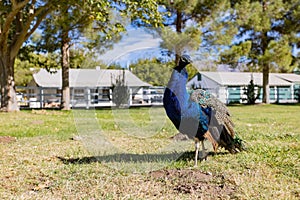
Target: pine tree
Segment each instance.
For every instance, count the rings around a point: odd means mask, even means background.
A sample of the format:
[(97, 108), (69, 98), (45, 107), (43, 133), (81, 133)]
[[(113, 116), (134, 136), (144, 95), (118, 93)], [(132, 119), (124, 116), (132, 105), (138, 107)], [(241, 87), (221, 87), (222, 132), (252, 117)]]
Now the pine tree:
[(175, 55), (175, 63), (177, 63), (179, 58), (182, 53), (186, 52), (191, 52), (206, 48), (210, 45), (211, 35), (209, 35), (213, 32), (209, 32), (206, 26), (210, 26), (209, 23), (213, 21), (213, 17), (217, 15), (216, 13), (221, 13), (226, 7), (226, 1), (220, 0), (176, 0), (172, 1), (163, 1), (168, 15), (164, 17), (166, 19), (164, 23), (165, 27), (161, 32), (161, 36), (163, 41), (161, 47), (170, 51)]
[(300, 2), (297, 0), (289, 0), (285, 1), (279, 0), (242, 0), (240, 1), (231, 1), (232, 10), (227, 12), (227, 17), (222, 19), (221, 19), (224, 31), (230, 32), (232, 37), (230, 48), (223, 52), (221, 58), (221, 62), (225, 63), (229, 63), (235, 66), (241, 62), (252, 64), (248, 66), (258, 66), (257, 70), (263, 73), (263, 103), (269, 103), (269, 72), (274, 71), (289, 72), (293, 69), (292, 62), (292, 47), (299, 45), (299, 34), (300, 29), (299, 22)]
[(111, 77), (112, 79), (113, 84), (112, 91), (112, 101), (116, 106), (116, 108), (128, 107), (129, 106), (129, 102), (130, 92), (125, 79), (125, 70), (123, 70), (121, 74), (116, 77)]
[[(255, 104), (255, 101), (259, 98), (260, 94), (260, 88), (256, 85), (254, 84), (253, 79), (251, 79), (249, 84), (245, 90), (244, 94), (246, 95), (246, 99), (242, 99), (247, 101), (247, 104)], [(255, 92), (255, 88), (259, 88), (257, 90), (257, 93)]]

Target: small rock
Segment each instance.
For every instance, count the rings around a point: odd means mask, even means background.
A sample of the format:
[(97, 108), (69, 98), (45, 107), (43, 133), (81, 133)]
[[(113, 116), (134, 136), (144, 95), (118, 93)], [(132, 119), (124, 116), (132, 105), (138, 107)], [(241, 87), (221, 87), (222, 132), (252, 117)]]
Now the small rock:
[(82, 139), (82, 137), (80, 136), (74, 136), (70, 139), (76, 141), (81, 141)]
[(171, 139), (178, 141), (182, 141), (189, 140), (188, 136), (184, 134), (180, 133), (177, 134), (171, 137)]

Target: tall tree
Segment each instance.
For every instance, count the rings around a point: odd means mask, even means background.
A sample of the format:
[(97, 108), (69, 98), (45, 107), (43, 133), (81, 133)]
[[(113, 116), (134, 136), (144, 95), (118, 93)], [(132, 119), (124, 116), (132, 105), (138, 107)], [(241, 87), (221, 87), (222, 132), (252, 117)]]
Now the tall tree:
[(44, 1), (34, 0), (2, 0), (0, 3), (0, 65), (1, 87), (1, 110), (9, 112), (10, 111), (15, 111), (19, 110), (17, 103), (15, 90), (14, 67), (15, 60), (18, 53), (23, 44), (38, 27), (44, 18), (58, 5), (59, 1), (53, 0)]
[(137, 19), (144, 23), (158, 26), (160, 21), (160, 16), (157, 5), (154, 1), (122, 1), (88, 0), (86, 1), (82, 0), (72, 4), (69, 3), (60, 7), (54, 14), (48, 17), (42, 27), (44, 36), (44, 40), (38, 46), (48, 51), (55, 51), (60, 47), (61, 55), (62, 79), (62, 91), (61, 108), (68, 110), (70, 109), (70, 90), (69, 85), (70, 51), (70, 46), (80, 39), (84, 36), (86, 37), (85, 46), (92, 49), (97, 46), (102, 46), (110, 41), (114, 42), (120, 38), (118, 33), (125, 31), (125, 26), (122, 22), (121, 17), (128, 17), (133, 20)]
[(226, 3), (228, 1), (218, 0), (174, 0), (172, 1), (162, 1), (161, 3), (165, 6), (168, 13), (165, 17), (165, 22), (164, 24), (166, 28), (162, 30), (162, 48), (168, 49), (175, 54), (175, 63), (177, 63), (180, 55), (185, 51), (194, 51), (207, 48), (211, 43), (211, 33), (206, 26), (210, 26), (210, 23), (212, 23), (212, 17), (218, 13), (225, 9)]
[(225, 18), (223, 24), (226, 30), (226, 25), (231, 25), (227, 27), (235, 27), (235, 31), (232, 31), (233, 35), (233, 39), (230, 48), (222, 53), (222, 61), (228, 63), (234, 64), (241, 62), (247, 63), (251, 66), (258, 66), (258, 70), (263, 72), (263, 103), (269, 103), (269, 72), (276, 69), (285, 72), (292, 70), (292, 47), (299, 45), (299, 33), (300, 29), (299, 22), (300, 2), (296, 0), (242, 0), (240, 1), (230, 1), (233, 9), (232, 12), (227, 12), (227, 22)]
[[(107, 9), (109, 6), (109, 1), (91, 1), (79, 0), (81, 1), (67, 2), (62, 5), (44, 20), (41, 27), (42, 33), (42, 39), (37, 44), (37, 50), (41, 51), (50, 52), (60, 51), (60, 64), (62, 71), (62, 87), (61, 104), (61, 108), (65, 110), (70, 110), (70, 94), (69, 79), (70, 57), (70, 48), (76, 41), (80, 39), (85, 28), (92, 25), (97, 26), (96, 28), (100, 31), (104, 32), (105, 26), (109, 26), (107, 22), (108, 22), (109, 12), (111, 12)], [(117, 24), (110, 26), (113, 27), (117, 27)]]
[(199, 31), (198, 27), (192, 26), (186, 26), (186, 22), (190, 19), (191, 14), (196, 5), (196, 1), (194, 0), (183, 1), (183, 0), (176, 0), (171, 1), (162, 1), (161, 3), (165, 6), (167, 15), (165, 17), (165, 28), (161, 30), (161, 35), (163, 42), (161, 43), (161, 47), (168, 50), (174, 54), (175, 54), (175, 64), (177, 64), (180, 56), (184, 51), (193, 49), (197, 49), (200, 43)]

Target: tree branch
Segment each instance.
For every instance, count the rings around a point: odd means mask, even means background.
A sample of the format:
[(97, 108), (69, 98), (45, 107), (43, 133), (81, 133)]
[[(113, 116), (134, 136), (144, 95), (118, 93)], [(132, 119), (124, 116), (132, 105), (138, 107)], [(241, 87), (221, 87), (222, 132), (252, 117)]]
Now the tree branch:
[(14, 21), (15, 17), (18, 13), (30, 0), (25, 0), (21, 2), (18, 3), (14, 0), (12, 0), (12, 11), (6, 16), (6, 20), (3, 26), (2, 33), (1, 31), (0, 38), (0, 46), (2, 46), (2, 51), (6, 51), (7, 47), (7, 43), (9, 31), (12, 23)]
[[(52, 6), (48, 5), (41, 7), (33, 14), (28, 18), (26, 24), (25, 24), (23, 29), (20, 34), (16, 39), (16, 41), (13, 45), (11, 49), (11, 57), (15, 57), (18, 53), (20, 48), (22, 45), (38, 27), (40, 24), (44, 19), (52, 10), (53, 9)], [(35, 17), (37, 17), (37, 19), (34, 25), (31, 24)], [(31, 27), (33, 28), (30, 28)]]

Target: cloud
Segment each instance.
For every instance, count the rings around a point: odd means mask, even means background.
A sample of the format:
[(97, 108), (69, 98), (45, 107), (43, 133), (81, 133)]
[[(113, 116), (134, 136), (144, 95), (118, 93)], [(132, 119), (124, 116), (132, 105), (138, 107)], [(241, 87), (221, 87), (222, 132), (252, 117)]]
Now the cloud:
[(113, 49), (108, 51), (104, 54), (99, 57), (104, 63), (109, 65), (113, 63), (117, 63), (123, 66), (142, 58), (147, 58), (156, 56), (160, 51), (160, 44), (161, 40), (160, 38), (156, 38), (151, 34), (140, 28), (141, 29), (132, 29), (128, 30), (126, 35), (123, 37), (119, 43), (115, 44)]

